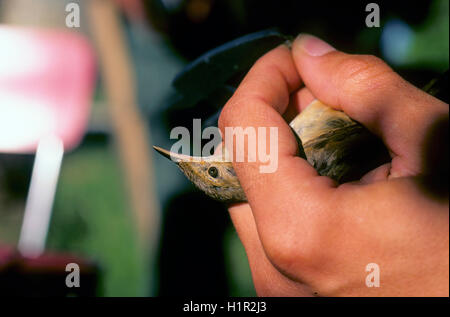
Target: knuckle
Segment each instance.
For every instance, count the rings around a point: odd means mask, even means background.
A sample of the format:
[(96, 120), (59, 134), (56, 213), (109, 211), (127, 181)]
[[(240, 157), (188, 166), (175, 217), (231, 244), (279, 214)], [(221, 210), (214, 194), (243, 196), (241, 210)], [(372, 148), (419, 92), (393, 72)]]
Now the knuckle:
[(372, 55), (356, 55), (350, 56), (342, 62), (339, 66), (336, 77), (337, 83), (341, 88), (342, 93), (349, 95), (358, 95), (387, 88), (392, 87), (399, 78), (387, 64), (379, 58)]
[(329, 244), (330, 231), (329, 226), (325, 221), (317, 219), (312, 219), (308, 225), (308, 232), (301, 232), (295, 228), (286, 228), (277, 231), (281, 233), (264, 241), (264, 247), (267, 256), (271, 263), (280, 271), (289, 276), (295, 276), (299, 271), (306, 270), (312, 270), (326, 262), (331, 253), (329, 249), (330, 243)]
[(227, 102), (223, 108), (219, 117), (219, 122), (222, 120), (223, 123), (232, 123), (238, 119), (239, 119), (242, 114), (254, 110), (254, 102), (255, 96), (247, 94), (242, 93), (241, 91), (237, 90), (231, 98)]
[(237, 117), (238, 105), (236, 101), (235, 102), (234, 97), (232, 97), (226, 104), (220, 113), (218, 122), (220, 127), (231, 126), (233, 125), (233, 119)]
[(291, 271), (293, 265), (299, 265), (299, 260), (298, 253), (296, 249), (294, 241), (291, 241), (281, 237), (282, 236), (278, 236), (275, 240), (275, 238), (268, 239), (264, 244), (264, 248), (267, 256), (270, 262), (278, 269), (283, 272), (287, 272)]
[(253, 95), (236, 92), (229, 100), (224, 107), (221, 112), (219, 116), (219, 127), (226, 127), (241, 126), (248, 118), (250, 114), (258, 113), (257, 112), (261, 104), (261, 100), (259, 100), (257, 96)]

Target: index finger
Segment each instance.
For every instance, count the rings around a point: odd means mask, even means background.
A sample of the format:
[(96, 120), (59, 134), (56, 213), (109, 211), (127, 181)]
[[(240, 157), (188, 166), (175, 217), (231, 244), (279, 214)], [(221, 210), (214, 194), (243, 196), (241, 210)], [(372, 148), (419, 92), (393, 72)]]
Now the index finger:
[[(319, 176), (313, 167), (304, 160), (297, 156), (297, 142), (290, 128), (281, 115), (288, 105), (290, 94), (298, 90), (302, 84), (289, 49), (285, 46), (281, 46), (268, 53), (258, 60), (249, 72), (233, 96), (224, 107), (219, 120), (219, 127), (227, 139), (226, 128), (254, 129), (257, 142), (257, 153), (251, 153), (253, 147), (249, 147), (249, 139), (244, 144), (244, 162), (233, 161), (234, 168), (251, 206), (262, 242), (269, 236), (273, 237), (275, 233), (281, 233), (289, 226), (296, 225), (305, 226), (309, 225), (307, 219), (314, 210), (327, 188), (333, 183), (330, 179)], [(266, 165), (259, 155), (259, 149), (265, 136), (267, 152), (276, 151), (277, 169), (272, 173), (262, 173), (260, 167)], [(277, 131), (276, 142), (271, 143), (270, 127)], [(301, 203), (301, 212), (292, 206), (297, 206)], [(272, 144), (276, 144), (276, 149), (272, 149)], [(252, 155), (256, 161), (251, 163)]]

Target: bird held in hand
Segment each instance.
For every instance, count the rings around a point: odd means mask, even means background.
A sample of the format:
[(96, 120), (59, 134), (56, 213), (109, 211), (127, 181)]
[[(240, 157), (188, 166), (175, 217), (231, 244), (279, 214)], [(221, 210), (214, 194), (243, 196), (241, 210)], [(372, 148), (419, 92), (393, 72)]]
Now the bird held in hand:
[[(340, 183), (358, 180), (366, 173), (390, 160), (389, 154), (383, 143), (363, 126), (349, 117), (343, 112), (332, 109), (316, 99), (291, 121), (290, 125), (298, 140), (299, 145), (304, 151), (299, 155), (306, 159), (317, 171), (320, 175), (327, 176)], [(228, 203), (247, 201), (231, 162), (227, 160), (225, 149), (214, 155), (206, 157), (196, 157), (179, 154), (154, 146), (159, 153), (175, 162), (190, 181), (207, 195), (217, 200)]]

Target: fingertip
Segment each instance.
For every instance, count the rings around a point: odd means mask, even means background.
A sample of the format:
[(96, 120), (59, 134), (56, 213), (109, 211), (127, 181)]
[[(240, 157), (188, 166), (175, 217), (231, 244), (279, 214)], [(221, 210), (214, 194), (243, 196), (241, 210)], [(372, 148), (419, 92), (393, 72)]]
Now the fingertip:
[(292, 49), (297, 52), (299, 51), (313, 57), (322, 56), (328, 53), (337, 50), (333, 46), (315, 36), (304, 33), (300, 33), (294, 41)]
[(290, 98), (290, 102), (288, 107), (282, 117), (288, 122), (290, 122), (316, 98), (307, 87), (303, 87), (298, 91), (292, 94)]
[(387, 180), (388, 178), (391, 166), (391, 163), (386, 163), (369, 172), (363, 176), (360, 180), (360, 184), (366, 184), (375, 183), (375, 182)]
[(345, 54), (338, 51), (331, 45), (312, 35), (308, 34), (301, 34), (293, 41), (292, 52), (292, 56), (297, 71), (300, 75), (302, 81), (308, 88), (311, 93), (317, 98), (323, 102), (333, 107), (338, 107), (339, 92), (335, 89), (334, 80), (337, 65), (339, 64)]
[(300, 112), (304, 110), (309, 104), (317, 98), (312, 94), (312, 93), (309, 88), (305, 87), (304, 87), (297, 93), (297, 97), (298, 101), (299, 109)]

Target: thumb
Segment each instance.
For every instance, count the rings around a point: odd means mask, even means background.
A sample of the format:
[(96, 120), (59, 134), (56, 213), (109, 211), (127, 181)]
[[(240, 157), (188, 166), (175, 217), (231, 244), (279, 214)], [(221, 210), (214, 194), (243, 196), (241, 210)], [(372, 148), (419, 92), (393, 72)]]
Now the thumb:
[(349, 116), (363, 124), (374, 133), (380, 136), (390, 151), (393, 159), (391, 169), (391, 176), (405, 176), (418, 174), (423, 166), (422, 159), (423, 155), (422, 151), (426, 129), (443, 116), (448, 116), (448, 105), (415, 87), (402, 78), (390, 68), (387, 64), (377, 57), (368, 55), (352, 55), (341, 52), (314, 36), (302, 34), (293, 42), (292, 52), (295, 65), (304, 83), (318, 99), (335, 108), (346, 112)]

